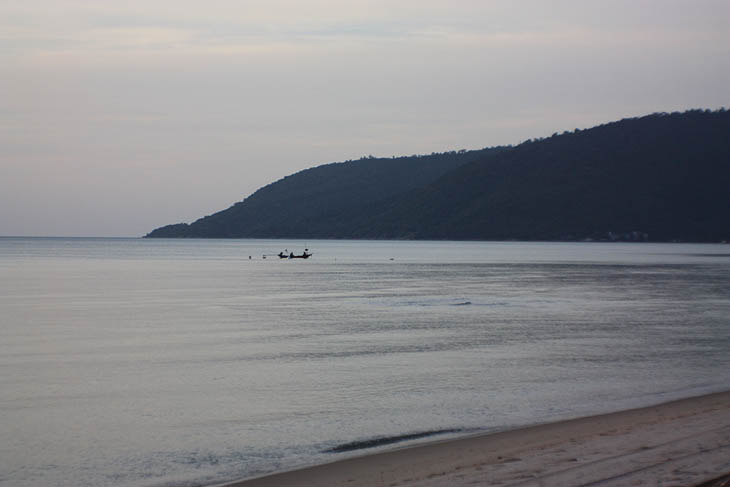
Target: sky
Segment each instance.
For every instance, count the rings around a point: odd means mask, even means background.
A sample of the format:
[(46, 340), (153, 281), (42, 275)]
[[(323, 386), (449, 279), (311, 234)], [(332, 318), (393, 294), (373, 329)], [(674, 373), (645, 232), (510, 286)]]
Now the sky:
[(262, 186), (308, 167), (367, 156), (387, 157), (504, 145), (633, 116), (698, 108), (730, 108), (730, 1), (726, 0), (400, 0), (374, 1), (201, 0), (3, 0), (0, 4), (0, 236), (140, 236), (169, 223), (190, 222), (239, 202)]

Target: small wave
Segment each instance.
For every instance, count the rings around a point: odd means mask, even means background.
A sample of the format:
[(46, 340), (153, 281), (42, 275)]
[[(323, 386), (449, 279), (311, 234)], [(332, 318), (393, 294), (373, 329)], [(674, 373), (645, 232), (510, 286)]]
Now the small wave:
[(679, 255), (683, 255), (695, 257), (730, 257), (730, 253), (689, 253), (687, 254), (676, 254)]
[(454, 306), (461, 306), (470, 305), (474, 304), (470, 301), (456, 301), (455, 303), (453, 299), (435, 299), (431, 300), (416, 300), (398, 301), (390, 303), (389, 305), (394, 306), (404, 306), (427, 307)]
[(395, 436), (383, 437), (377, 437), (368, 439), (345, 443), (323, 451), (325, 453), (339, 453), (371, 448), (406, 441), (424, 438), (444, 434), (465, 432), (463, 429), (441, 429)]

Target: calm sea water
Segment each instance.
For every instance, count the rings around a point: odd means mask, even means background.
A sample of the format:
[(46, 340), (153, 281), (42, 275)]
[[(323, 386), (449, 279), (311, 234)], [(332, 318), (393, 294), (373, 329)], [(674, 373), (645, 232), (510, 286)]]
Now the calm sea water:
[[(446, 429), (472, 433), (620, 409), (730, 388), (730, 246), (664, 244), (386, 242), (233, 240), (49, 239), (0, 238), (0, 486), (185, 486), (210, 484), (371, 452), (324, 453), (342, 443)], [(315, 254), (309, 261), (261, 257), (287, 248), (299, 252), (307, 245)]]

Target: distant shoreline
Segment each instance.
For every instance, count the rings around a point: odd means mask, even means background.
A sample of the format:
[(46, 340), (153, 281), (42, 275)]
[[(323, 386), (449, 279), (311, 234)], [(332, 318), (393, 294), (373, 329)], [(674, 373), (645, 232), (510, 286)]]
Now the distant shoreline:
[(105, 240), (134, 240), (189, 241), (194, 240), (213, 241), (217, 240), (228, 241), (268, 240), (285, 241), (358, 241), (385, 242), (464, 242), (487, 243), (570, 243), (625, 244), (695, 244), (718, 245), (729, 245), (730, 241), (706, 241), (662, 240), (635, 241), (629, 240), (604, 240), (584, 239), (562, 240), (558, 239), (550, 240), (489, 239), (416, 239), (394, 238), (343, 238), (332, 237), (328, 238), (316, 237), (151, 237), (146, 235), (142, 236), (60, 236), (46, 235), (42, 236), (34, 235), (29, 236), (21, 235), (0, 235), (0, 239), (32, 239)]
[(396, 238), (387, 238), (311, 237), (302, 236), (294, 237), (161, 237), (145, 235), (141, 237), (5, 237), (9, 238), (120, 238), (160, 240), (225, 240), (229, 241), (240, 240), (277, 240), (286, 241), (290, 240), (299, 241), (342, 241), (351, 240), (355, 241), (394, 242), (484, 242), (507, 243), (511, 242), (524, 243), (618, 243), (675, 244), (730, 244), (725, 240), (714, 241), (710, 240), (625, 240), (589, 239), (555, 239), (551, 240), (543, 239), (532, 240), (508, 239), (451, 239), (447, 238), (439, 239), (426, 238), (422, 239)]
[(487, 434), (481, 434), (453, 440), (445, 440), (342, 460), (327, 464), (224, 484), (225, 487), (275, 487), (341, 486), (358, 487), (393, 486), (463, 486), (494, 482), (532, 486), (561, 486), (582, 485), (602, 481), (601, 485), (625, 485), (640, 481), (653, 485), (663, 482), (673, 485), (696, 485), (730, 474), (730, 390), (646, 407)]

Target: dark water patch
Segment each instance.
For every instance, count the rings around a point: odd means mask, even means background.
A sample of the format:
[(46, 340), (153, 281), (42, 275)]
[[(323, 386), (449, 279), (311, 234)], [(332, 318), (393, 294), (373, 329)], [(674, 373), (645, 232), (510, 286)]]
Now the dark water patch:
[(482, 307), (505, 306), (516, 306), (519, 304), (505, 301), (491, 302), (474, 302), (466, 300), (461, 301), (437, 299), (433, 299), (431, 300), (412, 300), (388, 302), (384, 302), (381, 306), (404, 307), (434, 307), (457, 306), (478, 306)]
[(687, 254), (680, 254), (678, 255), (683, 255), (695, 257), (730, 257), (730, 253), (689, 253)]
[(424, 438), (439, 435), (454, 433), (462, 433), (467, 430), (461, 429), (441, 429), (395, 436), (383, 437), (377, 437), (368, 439), (345, 443), (323, 451), (323, 453), (339, 453), (371, 448), (397, 443), (412, 440)]

